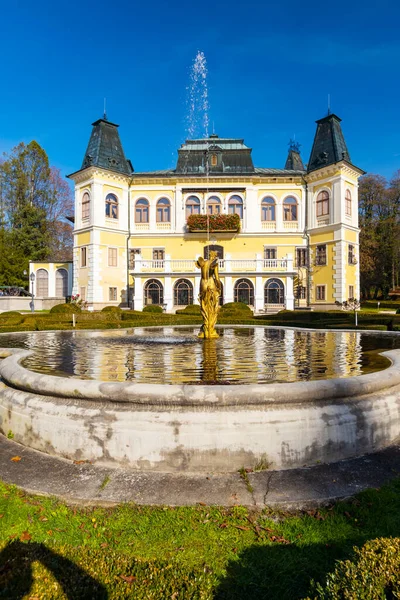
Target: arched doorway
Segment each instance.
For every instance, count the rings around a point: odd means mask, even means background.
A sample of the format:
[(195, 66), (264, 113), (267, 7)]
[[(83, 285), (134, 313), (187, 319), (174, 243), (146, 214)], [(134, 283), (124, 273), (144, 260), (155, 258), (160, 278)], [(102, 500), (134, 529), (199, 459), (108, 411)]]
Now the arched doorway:
[(41, 297), (49, 297), (48, 280), (48, 274), (47, 270), (43, 269), (38, 269), (36, 273), (36, 296)]
[(244, 278), (237, 280), (234, 286), (234, 302), (242, 302), (250, 306), (254, 306), (254, 286), (252, 282), (247, 279)]
[(60, 268), (62, 269), (57, 269), (56, 274), (56, 297), (64, 297), (68, 296), (68, 273), (66, 269)]
[(264, 290), (264, 304), (275, 304), (284, 305), (284, 286), (282, 281), (278, 279), (274, 278), (268, 280), (265, 285)]
[(163, 305), (163, 286), (161, 282), (155, 279), (151, 279), (146, 282), (144, 289), (144, 305)]
[(179, 279), (174, 286), (174, 306), (185, 306), (193, 304), (193, 287), (192, 283), (188, 280), (184, 279)]

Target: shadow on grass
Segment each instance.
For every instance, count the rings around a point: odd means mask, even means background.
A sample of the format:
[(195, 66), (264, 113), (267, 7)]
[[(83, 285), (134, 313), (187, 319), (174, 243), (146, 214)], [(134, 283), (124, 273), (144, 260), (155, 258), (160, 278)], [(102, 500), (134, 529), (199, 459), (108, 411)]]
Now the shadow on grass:
[(400, 537), (400, 484), (398, 480), (380, 492), (368, 491), (360, 495), (362, 502), (336, 505), (335, 512), (346, 516), (353, 524), (353, 528), (349, 535), (336, 535), (334, 522), (326, 538), (326, 543), (311, 543), (302, 545), (300, 541), (285, 545), (280, 544), (254, 545), (246, 549), (238, 555), (237, 560), (232, 560), (228, 563), (226, 575), (220, 582), (212, 600), (300, 600), (312, 595), (311, 579), (324, 584), (327, 574), (334, 570), (336, 561), (341, 560), (352, 559), (354, 547), (362, 547), (368, 540), (383, 537)]
[(20, 600), (30, 593), (33, 582), (32, 564), (37, 561), (50, 571), (61, 586), (68, 600), (81, 600), (91, 598), (98, 600), (105, 600), (109, 597), (106, 589), (83, 570), (71, 561), (54, 552), (41, 543), (23, 543), (19, 541), (13, 541), (6, 546), (0, 554), (0, 597), (9, 600)]

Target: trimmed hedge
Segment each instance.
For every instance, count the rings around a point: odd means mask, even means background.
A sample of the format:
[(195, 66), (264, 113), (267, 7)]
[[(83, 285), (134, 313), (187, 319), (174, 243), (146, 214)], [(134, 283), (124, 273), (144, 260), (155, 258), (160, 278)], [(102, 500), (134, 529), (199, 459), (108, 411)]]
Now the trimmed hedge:
[(200, 305), (197, 304), (187, 305), (184, 309), (177, 309), (175, 314), (192, 315), (194, 315), (201, 316)]
[(354, 548), (355, 555), (353, 560), (339, 561), (334, 571), (327, 576), (325, 585), (314, 584), (315, 595), (313, 600), (377, 600), (393, 598), (400, 598), (400, 538), (380, 538), (368, 541), (362, 548)]
[(380, 309), (391, 309), (395, 310), (399, 308), (400, 306), (400, 300), (398, 301), (382, 300), (383, 301), (373, 300), (368, 300), (361, 303), (362, 308), (378, 308), (378, 303), (379, 301)]
[(101, 310), (102, 313), (115, 313), (120, 314), (123, 312), (121, 308), (116, 306), (107, 306), (102, 309)]
[(81, 313), (81, 309), (78, 305), (71, 303), (66, 303), (64, 304), (58, 304), (51, 308), (50, 313), (51, 314), (65, 313), (70, 314), (74, 313), (76, 314)]
[(143, 312), (156, 313), (163, 313), (163, 309), (161, 306), (157, 305), (153, 304), (155, 305), (150, 305), (146, 306), (143, 308)]
[(17, 317), (21, 316), (21, 313), (17, 311), (6, 311), (1, 313), (0, 314), (0, 318), (9, 317), (13, 316), (14, 317), (19, 316)]

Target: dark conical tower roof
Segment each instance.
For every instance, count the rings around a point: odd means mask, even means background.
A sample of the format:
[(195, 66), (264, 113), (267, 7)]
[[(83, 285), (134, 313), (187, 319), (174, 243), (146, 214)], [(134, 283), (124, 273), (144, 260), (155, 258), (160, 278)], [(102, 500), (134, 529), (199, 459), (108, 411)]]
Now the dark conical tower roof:
[(350, 157), (340, 124), (341, 120), (336, 114), (329, 114), (328, 116), (316, 121), (317, 127), (308, 167), (308, 172), (321, 168), (328, 165), (334, 164), (342, 160), (346, 160), (347, 162), (351, 163)]
[(302, 159), (300, 153), (300, 144), (294, 140), (290, 140), (289, 145), (289, 150), (287, 158), (285, 165), (285, 170), (305, 171)]
[(92, 124), (93, 128), (89, 142), (83, 161), (81, 170), (91, 166), (95, 166), (114, 171), (127, 175), (130, 175), (133, 171), (130, 161), (126, 159), (118, 132), (118, 125), (110, 122), (105, 118), (96, 121)]

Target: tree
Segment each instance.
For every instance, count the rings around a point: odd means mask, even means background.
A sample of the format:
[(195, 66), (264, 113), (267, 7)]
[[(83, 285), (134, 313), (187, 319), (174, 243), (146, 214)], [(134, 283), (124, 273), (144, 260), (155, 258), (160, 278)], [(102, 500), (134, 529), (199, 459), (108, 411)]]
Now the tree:
[(360, 269), (362, 294), (364, 298), (369, 298), (372, 294), (375, 298), (381, 293), (385, 298), (389, 293), (390, 289), (398, 285), (400, 262), (400, 172), (397, 172), (389, 183), (381, 175), (368, 174), (360, 179), (359, 193), (360, 239)]
[[(0, 223), (1, 237), (0, 244), (7, 244), (7, 256), (0, 260), (0, 280), (6, 285), (27, 285), (22, 272), (28, 269), (29, 260), (45, 260), (50, 258), (54, 260), (69, 259), (72, 255), (72, 229), (65, 217), (72, 214), (73, 208), (72, 196), (68, 185), (62, 178), (58, 169), (51, 167), (46, 153), (37, 142), (33, 141), (27, 145), (21, 143), (13, 149), (0, 165)], [(13, 265), (13, 269), (9, 269), (7, 261)]]

